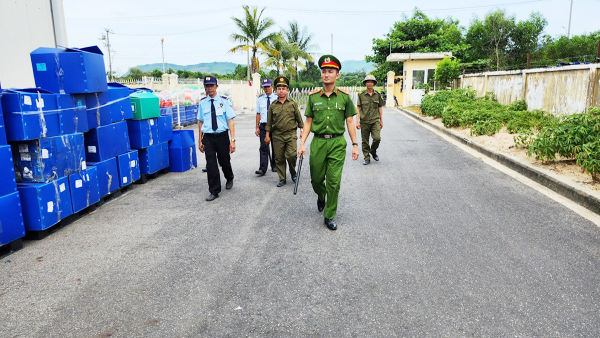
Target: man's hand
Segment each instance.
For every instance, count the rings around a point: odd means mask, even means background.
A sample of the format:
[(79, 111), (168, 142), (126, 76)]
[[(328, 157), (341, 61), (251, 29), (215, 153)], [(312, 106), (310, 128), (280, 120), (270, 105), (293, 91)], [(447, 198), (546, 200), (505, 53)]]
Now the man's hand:
[(270, 138), (269, 135), (266, 135), (265, 138), (265, 142), (268, 146), (270, 142)]
[(360, 122), (357, 122), (356, 125), (356, 129), (360, 129)]
[(304, 156), (305, 154), (305, 146), (302, 144), (301, 143), (298, 150), (298, 154), (299, 158), (300, 156)]
[(359, 156), (358, 146), (354, 145), (356, 146), (353, 146), (352, 155), (353, 160), (357, 160)]
[(383, 123), (384, 122), (380, 121), (380, 128), (383, 128)]
[(230, 143), (230, 153), (234, 153), (236, 149), (235, 143), (236, 142), (232, 141)]
[(255, 131), (255, 135), (258, 137), (260, 133), (259, 127), (257, 126)]
[(204, 153), (204, 145), (200, 142), (198, 147), (200, 151), (200, 152)]

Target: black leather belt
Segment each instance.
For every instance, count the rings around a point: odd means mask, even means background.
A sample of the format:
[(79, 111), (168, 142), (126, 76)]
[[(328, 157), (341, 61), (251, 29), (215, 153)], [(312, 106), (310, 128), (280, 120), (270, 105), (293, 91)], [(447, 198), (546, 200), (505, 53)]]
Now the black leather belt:
[(339, 136), (343, 136), (343, 134), (320, 134), (314, 133), (314, 136), (320, 138), (329, 139), (339, 137)]

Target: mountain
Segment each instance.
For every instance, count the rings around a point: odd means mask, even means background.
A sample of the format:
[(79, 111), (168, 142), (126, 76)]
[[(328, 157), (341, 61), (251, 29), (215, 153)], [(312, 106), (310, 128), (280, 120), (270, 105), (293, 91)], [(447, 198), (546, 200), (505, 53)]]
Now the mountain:
[(364, 70), (367, 74), (368, 73), (375, 69), (374, 64), (363, 60), (348, 60), (346, 61), (342, 61), (342, 71), (345, 72), (352, 72)]
[[(193, 65), (187, 65), (183, 66), (169, 63), (165, 63), (165, 70), (171, 68), (175, 71), (180, 70), (187, 70), (193, 72), (211, 73), (222, 74), (232, 73), (238, 64), (227, 62), (213, 62), (211, 63), (201, 63)], [(149, 64), (136, 66), (145, 72), (150, 71), (157, 69), (162, 71), (163, 67), (162, 63), (156, 63), (154, 64)]]

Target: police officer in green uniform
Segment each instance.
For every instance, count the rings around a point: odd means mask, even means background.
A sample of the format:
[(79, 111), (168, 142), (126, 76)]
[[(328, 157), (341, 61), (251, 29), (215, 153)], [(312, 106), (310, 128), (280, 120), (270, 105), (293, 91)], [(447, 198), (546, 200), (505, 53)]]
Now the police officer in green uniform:
[(286, 76), (281, 76), (276, 78), (275, 82), (276, 92), (278, 99), (269, 106), (268, 113), (268, 119), (265, 128), (266, 131), (265, 142), (268, 146), (272, 137), (275, 154), (275, 161), (279, 177), (279, 181), (276, 187), (283, 187), (286, 183), (286, 161), (287, 161), (292, 179), (295, 182), (297, 178), (296, 173), (297, 149), (297, 128), (300, 127), (303, 131), (304, 124), (297, 104), (294, 100), (288, 99), (289, 89), (289, 80)]
[[(379, 92), (375, 91), (373, 87), (377, 84), (376, 78), (372, 75), (367, 75), (363, 81), (367, 89), (360, 93), (359, 92), (357, 106), (359, 115), (357, 115), (356, 128), (361, 130), (362, 145), (362, 149), (364, 157), (363, 165), (369, 165), (371, 154), (375, 161), (379, 161), (379, 157), (377, 154), (377, 150), (381, 141), (380, 132), (383, 127), (382, 116), (382, 109), (384, 101)], [(369, 139), (371, 135), (373, 139), (373, 143), (369, 146)]]
[(324, 223), (331, 230), (337, 230), (337, 225), (334, 219), (336, 213), (343, 166), (345, 161), (347, 143), (344, 137), (345, 123), (352, 143), (352, 159), (357, 161), (359, 154), (354, 119), (353, 117), (357, 112), (349, 93), (336, 87), (335, 82), (340, 76), (341, 64), (337, 58), (332, 55), (324, 55), (319, 59), (318, 64), (321, 69), (321, 76), (323, 84), (323, 89), (310, 92), (305, 114), (306, 118), (304, 131), (302, 133), (298, 155), (305, 155), (305, 149), (304, 145), (309, 133), (313, 132), (313, 137), (310, 148), (310, 163), (311, 183), (317, 196), (317, 207), (319, 211), (324, 211)]

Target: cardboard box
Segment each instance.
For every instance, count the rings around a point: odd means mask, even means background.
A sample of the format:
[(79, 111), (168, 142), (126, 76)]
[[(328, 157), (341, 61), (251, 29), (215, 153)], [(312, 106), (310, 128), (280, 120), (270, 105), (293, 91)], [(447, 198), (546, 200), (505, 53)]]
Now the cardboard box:
[(90, 130), (96, 128), (100, 126), (108, 125), (112, 122), (111, 119), (109, 101), (108, 96), (108, 92), (104, 91), (106, 92), (102, 92), (87, 94), (85, 94), (86, 102), (86, 106), (88, 122), (88, 127)]
[(18, 186), (23, 214), (24, 227), (26, 231), (37, 231), (46, 230), (73, 213), (68, 177), (63, 177), (48, 183), (20, 183)]
[(116, 157), (100, 162), (92, 163), (88, 163), (97, 169), (98, 182), (99, 190), (100, 197), (103, 197), (120, 188), (119, 179), (119, 173), (117, 161)]
[(140, 170), (141, 174), (152, 174), (158, 171), (169, 167), (169, 154), (168, 143), (167, 142), (154, 145), (144, 149), (138, 149), (139, 158), (140, 166)]
[(160, 116), (157, 118), (158, 126), (158, 142), (160, 143), (167, 142), (173, 139), (173, 131), (172, 118), (169, 116)]
[(93, 129), (85, 133), (85, 150), (86, 160), (89, 162), (101, 162), (117, 156), (118, 155), (130, 151), (130, 145), (127, 124), (125, 121), (120, 121), (115, 123)]
[(139, 162), (138, 152), (136, 149), (131, 151), (117, 156), (118, 167), (119, 173), (119, 183), (121, 187), (128, 185), (140, 179), (141, 177)]
[(160, 117), (160, 113), (159, 98), (154, 94), (150, 92), (145, 91), (143, 92), (138, 92), (134, 93), (130, 96), (133, 112), (133, 119), (138, 120)]
[(131, 148), (136, 149), (142, 149), (157, 144), (159, 139), (158, 132), (158, 121), (155, 117), (151, 119), (141, 120), (127, 120), (127, 124)]
[(17, 190), (14, 168), (13, 157), (10, 145), (1, 145), (0, 148), (0, 196), (3, 196), (12, 193), (16, 192)]
[(60, 134), (63, 135), (78, 132), (85, 132), (89, 130), (88, 120), (85, 100), (85, 96), (81, 95), (61, 94), (55, 94), (57, 98), (57, 106), (60, 129)]
[(31, 89), (19, 89), (4, 91), (1, 100), (7, 141), (13, 141), (30, 140), (45, 137), (60, 135), (60, 129), (56, 103), (56, 98), (54, 94), (44, 90), (35, 88)]
[(126, 86), (119, 83), (108, 83), (108, 98), (110, 107), (111, 121), (114, 122), (133, 118), (133, 110), (130, 97), (130, 89)]
[(7, 195), (0, 196), (0, 223), (1, 227), (0, 236), (0, 246), (10, 243), (25, 236), (25, 232), (21, 204), (18, 191)]
[(71, 199), (73, 207), (73, 212), (76, 213), (100, 201), (100, 197), (97, 172), (97, 168), (92, 166), (88, 168), (80, 173), (74, 174), (69, 176), (69, 184), (71, 192)]
[(197, 163), (196, 146), (194, 138), (194, 130), (175, 130), (173, 133), (173, 139), (169, 146), (169, 153), (170, 171), (177, 172), (184, 172), (197, 167)]
[(86, 168), (83, 133), (75, 133), (73, 134), (43, 138), (35, 140), (15, 142), (11, 144), (16, 178), (17, 182), (22, 183), (34, 183), (49, 182), (55, 179), (77, 173)]
[(36, 86), (50, 91), (56, 93), (65, 93), (69, 94), (102, 92), (108, 90), (103, 54), (99, 47), (95, 46), (81, 48), (39, 48), (30, 53), (33, 70)]

